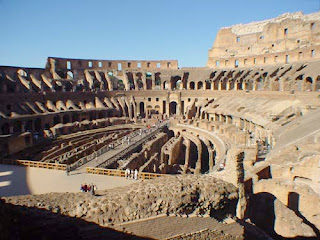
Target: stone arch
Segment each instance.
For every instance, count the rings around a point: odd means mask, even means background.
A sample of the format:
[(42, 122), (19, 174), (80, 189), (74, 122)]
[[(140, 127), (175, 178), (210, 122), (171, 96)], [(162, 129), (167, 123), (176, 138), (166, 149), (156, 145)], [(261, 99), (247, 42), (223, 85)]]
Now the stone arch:
[(146, 74), (146, 89), (148, 90), (152, 90), (152, 74), (149, 72), (144, 73)]
[(236, 80), (235, 79), (231, 79), (229, 82), (229, 90), (234, 90), (236, 82)]
[(144, 102), (140, 102), (139, 104), (140, 110), (139, 114), (143, 119), (145, 116), (145, 106)]
[[(179, 89), (180, 89), (181, 79), (181, 77), (179, 76), (176, 76), (172, 77), (170, 82), (171, 88), (172, 90)], [(177, 84), (178, 82), (179, 80), (179, 84)]]
[(22, 125), (20, 121), (16, 121), (15, 123), (14, 121), (13, 128), (13, 132), (21, 132), (22, 130)]
[(263, 90), (263, 85), (264, 83), (262, 77), (259, 77), (256, 81), (255, 85), (256, 84), (255, 90)]
[(27, 120), (25, 128), (26, 131), (33, 131), (33, 121), (31, 120)]
[(72, 123), (73, 122), (79, 121), (79, 115), (77, 113), (73, 113), (71, 119), (72, 119)]
[(237, 86), (238, 91), (239, 90), (243, 90), (243, 79), (241, 79), (236, 82)]
[(1, 127), (1, 131), (3, 135), (11, 134), (10, 133), (10, 128), (8, 123), (4, 123)]
[(56, 125), (62, 122), (61, 121), (61, 120), (59, 115), (56, 115), (53, 119), (53, 124)]
[(68, 114), (67, 114), (63, 116), (63, 124), (69, 123), (70, 122), (70, 118)]
[(211, 88), (211, 81), (210, 80), (206, 80), (205, 83), (205, 88), (206, 90), (210, 90)]
[(163, 89), (166, 90), (168, 89), (168, 85), (167, 81), (164, 81), (163, 84)]
[(195, 84), (192, 80), (189, 85), (189, 89), (192, 90), (196, 89), (195, 88)]
[(305, 78), (304, 85), (304, 91), (312, 91), (313, 81), (313, 79), (309, 76)]
[(229, 79), (225, 78), (221, 80), (221, 90), (226, 90), (227, 88), (227, 84), (228, 80)]
[(160, 72), (156, 72), (158, 73), (155, 73), (155, 88), (156, 90), (160, 90), (161, 88), (161, 75), (160, 77), (161, 73)]
[(40, 118), (37, 118), (34, 123), (35, 129), (34, 127), (35, 131), (40, 132), (42, 128), (42, 123)]
[(130, 90), (135, 90), (135, 86), (133, 74), (132, 72), (127, 72), (126, 75), (127, 73), (127, 77), (129, 84)]
[(203, 82), (202, 81), (198, 81), (197, 86), (198, 91), (199, 90), (203, 89)]
[(65, 91), (67, 92), (71, 92), (73, 90), (73, 86), (71, 82), (69, 81), (67, 81), (64, 86), (65, 86)]
[(173, 101), (171, 103), (170, 101), (169, 108), (169, 115), (173, 115), (177, 114), (177, 102)]
[(209, 153), (208, 146), (206, 145), (204, 141), (200, 140), (202, 146), (201, 149), (201, 173), (203, 174), (209, 171), (210, 170), (209, 167)]
[(136, 74), (137, 80), (136, 78), (138, 89), (143, 89), (144, 86), (143, 85), (142, 76), (144, 75), (140, 72), (137, 72)]
[(316, 80), (315, 87), (315, 91), (319, 91), (320, 89), (320, 76), (318, 76)]

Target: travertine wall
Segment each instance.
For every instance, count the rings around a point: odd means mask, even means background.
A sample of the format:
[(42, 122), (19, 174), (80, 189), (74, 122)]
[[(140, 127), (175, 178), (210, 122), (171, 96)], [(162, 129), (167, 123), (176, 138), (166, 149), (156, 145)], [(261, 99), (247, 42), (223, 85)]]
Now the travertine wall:
[(307, 15), (303, 15), (301, 12), (284, 14), (276, 18), (259, 22), (255, 22), (247, 24), (241, 24), (230, 27), (222, 28), (217, 35), (216, 39), (213, 46), (209, 51), (209, 56), (207, 66), (215, 68), (225, 68), (244, 67), (268, 65), (279, 64), (284, 64), (302, 61), (312, 61), (320, 58), (320, 12)]

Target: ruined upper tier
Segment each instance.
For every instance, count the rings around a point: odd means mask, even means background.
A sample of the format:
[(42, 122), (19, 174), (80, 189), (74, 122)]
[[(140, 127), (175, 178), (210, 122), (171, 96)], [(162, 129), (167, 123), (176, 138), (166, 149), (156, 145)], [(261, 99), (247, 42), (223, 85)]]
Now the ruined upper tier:
[(228, 67), (232, 68), (237, 67), (244, 67), (279, 64), (284, 64), (303, 61), (312, 61), (320, 58), (320, 12), (305, 15), (301, 12), (295, 13), (288, 13), (281, 15), (276, 18), (263, 21), (244, 24), (240, 24), (229, 27), (222, 28), (218, 33), (213, 46), (209, 51), (207, 66), (216, 68), (217, 67), (223, 68)]

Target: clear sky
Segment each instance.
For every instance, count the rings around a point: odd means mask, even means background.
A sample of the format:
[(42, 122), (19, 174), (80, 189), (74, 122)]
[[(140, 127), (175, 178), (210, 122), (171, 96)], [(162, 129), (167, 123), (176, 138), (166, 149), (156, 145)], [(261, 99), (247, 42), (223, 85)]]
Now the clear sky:
[(36, 67), (44, 67), (48, 56), (85, 59), (144, 60), (178, 59), (180, 67), (198, 67), (206, 65), (208, 49), (212, 47), (216, 34), (221, 27), (273, 18), (283, 13), (290, 12), (302, 11), (306, 14), (319, 11), (319, 0), (221, 0), (217, 1), (213, 0), (49, 0), (0, 0), (0, 65), (11, 66)]

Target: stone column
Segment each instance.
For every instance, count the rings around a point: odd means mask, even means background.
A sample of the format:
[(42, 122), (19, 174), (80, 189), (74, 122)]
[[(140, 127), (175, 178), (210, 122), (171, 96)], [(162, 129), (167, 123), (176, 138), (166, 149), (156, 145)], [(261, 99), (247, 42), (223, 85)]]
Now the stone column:
[(186, 172), (189, 167), (190, 155), (190, 140), (188, 139), (184, 139), (184, 143), (186, 147), (185, 156), (185, 157), (184, 170), (183, 168), (184, 174)]
[(202, 150), (201, 141), (199, 140), (198, 144), (197, 142), (198, 157), (196, 164), (195, 174), (196, 173), (200, 173), (201, 171), (202, 164), (201, 162)]
[(239, 81), (235, 80), (234, 85), (234, 90), (237, 91), (238, 89), (238, 82)]
[(151, 89), (154, 90), (155, 90), (155, 75), (153, 75), (155, 74), (151, 75), (151, 81), (152, 85), (151, 83)]

